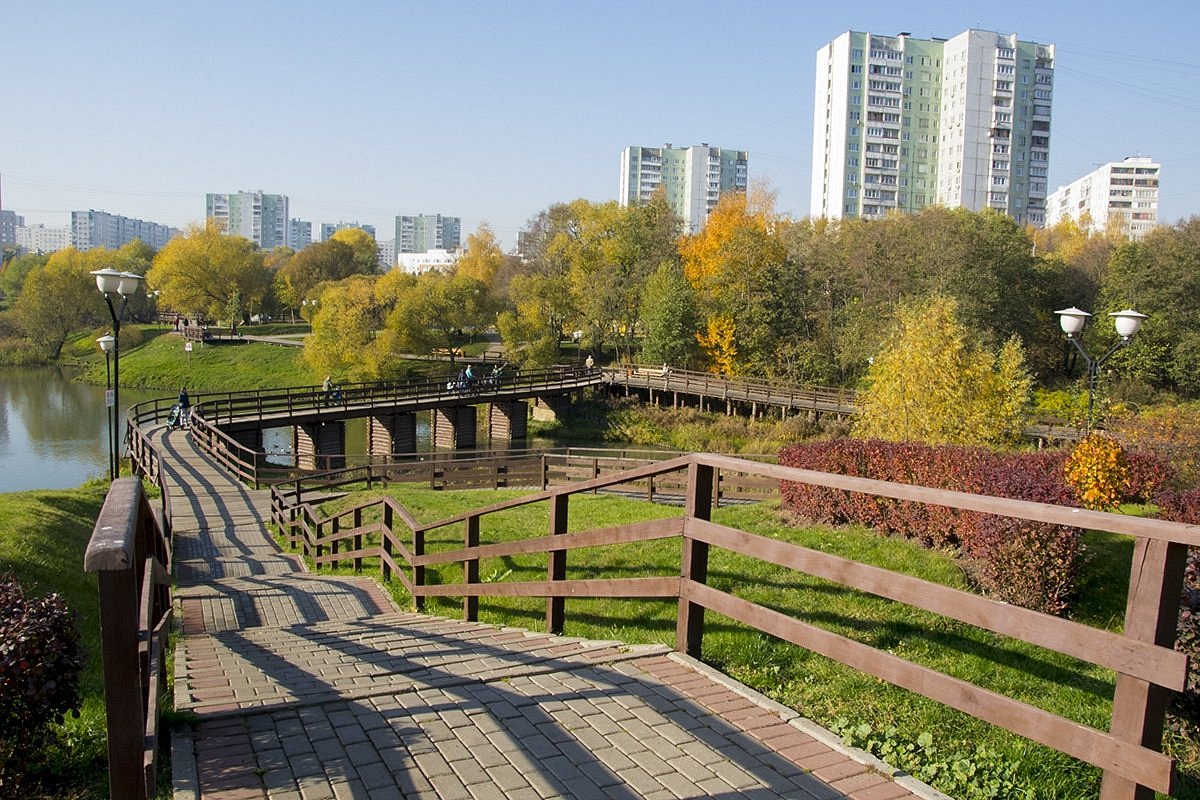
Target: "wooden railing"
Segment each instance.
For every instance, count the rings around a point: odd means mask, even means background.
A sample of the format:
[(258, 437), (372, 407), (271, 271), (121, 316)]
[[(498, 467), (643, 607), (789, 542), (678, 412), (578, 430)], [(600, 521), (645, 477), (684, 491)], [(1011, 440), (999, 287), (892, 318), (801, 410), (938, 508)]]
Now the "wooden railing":
[[(1146, 798), (1150, 789), (1170, 793), (1175, 780), (1174, 762), (1159, 751), (1167, 696), (1185, 687), (1187, 657), (1171, 649), (1187, 547), (1200, 545), (1200, 527), (1196, 526), (828, 474), (713, 455), (691, 455), (543, 491), (429, 523), (421, 523), (391, 498), (374, 500), (323, 517), (312, 504), (278, 505), (273, 519), (319, 568), (346, 561), (361, 569), (365, 559), (377, 560), (384, 578), (397, 577), (421, 608), (426, 597), (462, 596), (466, 619), (476, 619), (479, 597), (544, 596), (548, 631), (562, 632), (566, 597), (676, 598), (677, 602), (676, 647), (695, 657), (701, 656), (706, 609), (853, 667), (1103, 769), (1102, 800)], [(777, 481), (791, 481), (1136, 537), (1124, 633), (1103, 630), (711, 522), (715, 473), (737, 472)], [(1117, 674), (1110, 731), (1098, 730), (850, 639), (707, 585), (710, 548), (720, 548), (898, 602), (1114, 670)], [(685, 475), (685, 504), (681, 517), (568, 533), (567, 513), (571, 496), (672, 474)], [(600, 580), (566, 580), (567, 558), (576, 549), (672, 537), (682, 539), (679, 573), (667, 576)], [(484, 544), (483, 523), (494, 514), (531, 503), (549, 504), (549, 535)], [(527, 582), (479, 582), (479, 560), (545, 552), (547, 580)], [(427, 554), (426, 533), (450, 525), (464, 526), (464, 547)], [(462, 582), (428, 585), (424, 579), (427, 566), (462, 564)]]
[[(170, 531), (167, 526), (168, 514), (157, 515), (150, 505), (138, 478), (118, 478), (112, 483), (85, 554), (84, 569), (99, 576), (100, 618), (107, 728), (110, 797), (138, 800), (154, 796), (156, 784), (160, 702), (166, 691), (165, 659), (172, 616)], [(169, 500), (164, 494), (164, 508), (169, 510)]]
[(814, 386), (798, 386), (741, 376), (733, 377), (701, 372), (647, 365), (631, 364), (604, 369), (605, 379), (611, 383), (637, 388), (646, 388), (741, 402), (784, 406), (793, 409), (808, 409), (825, 412), (848, 414), (855, 412), (856, 393), (852, 390)]

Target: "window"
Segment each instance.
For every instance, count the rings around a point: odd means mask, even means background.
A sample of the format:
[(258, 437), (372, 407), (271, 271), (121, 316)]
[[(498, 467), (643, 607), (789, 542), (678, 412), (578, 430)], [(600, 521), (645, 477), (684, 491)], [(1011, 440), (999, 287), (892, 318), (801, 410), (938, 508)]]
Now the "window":
[(852, 49), (852, 58), (859, 59), (863, 58), (863, 50), (859, 48)]
[(862, 74), (863, 68), (861, 64), (852, 64), (850, 70), (851, 74)]

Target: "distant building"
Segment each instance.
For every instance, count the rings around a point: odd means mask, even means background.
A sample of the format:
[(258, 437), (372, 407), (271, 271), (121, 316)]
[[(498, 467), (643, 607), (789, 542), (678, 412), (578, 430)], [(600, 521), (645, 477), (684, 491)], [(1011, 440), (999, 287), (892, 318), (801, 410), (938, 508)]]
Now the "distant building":
[(395, 246), (397, 254), (410, 253), (424, 253), (436, 250), (452, 251), (461, 247), (461, 218), (438, 215), (399, 216), (395, 217)]
[(452, 252), (442, 249), (433, 249), (420, 253), (396, 253), (395, 266), (409, 273), (420, 273), (432, 270), (447, 272), (451, 271), (456, 264), (459, 257), (459, 252)]
[(357, 222), (339, 222), (337, 223), (322, 223), (320, 227), (320, 241), (324, 242), (329, 241), (333, 234), (340, 230), (351, 229), (361, 229), (368, 233), (372, 238), (376, 238), (376, 230), (374, 226), (361, 224)]
[(683, 220), (689, 233), (701, 229), (722, 195), (732, 192), (746, 192), (748, 180), (748, 155), (746, 151), (725, 149), (704, 144), (678, 149), (669, 143), (662, 147), (629, 146), (622, 151), (619, 201), (621, 206), (637, 205), (647, 202), (660, 187), (664, 190), (667, 201)]
[(889, 212), (915, 212), (930, 205), (998, 210), (1021, 222), (1039, 226), (1045, 224), (1055, 46), (1019, 40), (1016, 35), (970, 29), (950, 39), (917, 39), (904, 32), (892, 37), (848, 30), (817, 52), (811, 200), (811, 216), (880, 218)]
[(1060, 187), (1050, 194), (1047, 203), (1047, 225), (1053, 225), (1064, 219), (1072, 219), (1081, 224), (1086, 220), (1088, 229), (1094, 232), (1106, 231), (1110, 224), (1116, 224), (1124, 234), (1133, 239), (1140, 239), (1157, 225), (1160, 164), (1147, 157), (1130, 157), (1118, 162), (1110, 162), (1066, 186)]
[(289, 221), (289, 229), (287, 246), (296, 251), (302, 250), (312, 244), (312, 223), (295, 218)]
[(378, 262), (381, 270), (385, 271), (393, 268), (396, 264), (396, 258), (395, 239), (377, 241), (378, 249)]
[(77, 250), (85, 251), (98, 247), (117, 249), (136, 239), (143, 242), (156, 250), (160, 249), (179, 231), (169, 226), (101, 211), (90, 210), (71, 212), (71, 243)]
[(26, 252), (46, 254), (64, 250), (71, 246), (72, 229), (68, 226), (50, 227), (40, 224), (17, 227), (15, 234), (16, 244)]
[(256, 243), (261, 248), (267, 250), (288, 244), (289, 225), (288, 196), (268, 194), (259, 191), (228, 194), (210, 193), (206, 195), (206, 218), (220, 221), (228, 235), (240, 235)]
[(17, 229), (24, 226), (24, 218), (9, 210), (0, 210), (0, 245), (13, 245), (17, 244)]

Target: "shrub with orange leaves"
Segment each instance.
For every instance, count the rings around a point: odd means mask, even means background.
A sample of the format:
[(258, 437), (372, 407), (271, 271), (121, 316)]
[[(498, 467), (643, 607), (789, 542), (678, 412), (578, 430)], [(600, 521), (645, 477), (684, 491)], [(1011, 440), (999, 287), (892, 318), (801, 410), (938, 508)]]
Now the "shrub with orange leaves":
[(1074, 489), (1082, 506), (1095, 510), (1109, 510), (1115, 508), (1125, 495), (1130, 476), (1130, 468), (1124, 449), (1118, 441), (1106, 435), (1093, 433), (1081, 440), (1072, 451), (1064, 466), (1066, 483)]

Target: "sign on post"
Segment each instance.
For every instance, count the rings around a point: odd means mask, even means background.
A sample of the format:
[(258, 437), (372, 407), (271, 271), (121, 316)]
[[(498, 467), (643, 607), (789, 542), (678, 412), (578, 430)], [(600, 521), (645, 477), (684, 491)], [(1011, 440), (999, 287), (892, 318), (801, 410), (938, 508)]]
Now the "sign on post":
[(111, 389), (106, 389), (105, 396), (105, 403), (106, 407), (111, 408), (115, 405), (115, 390)]

